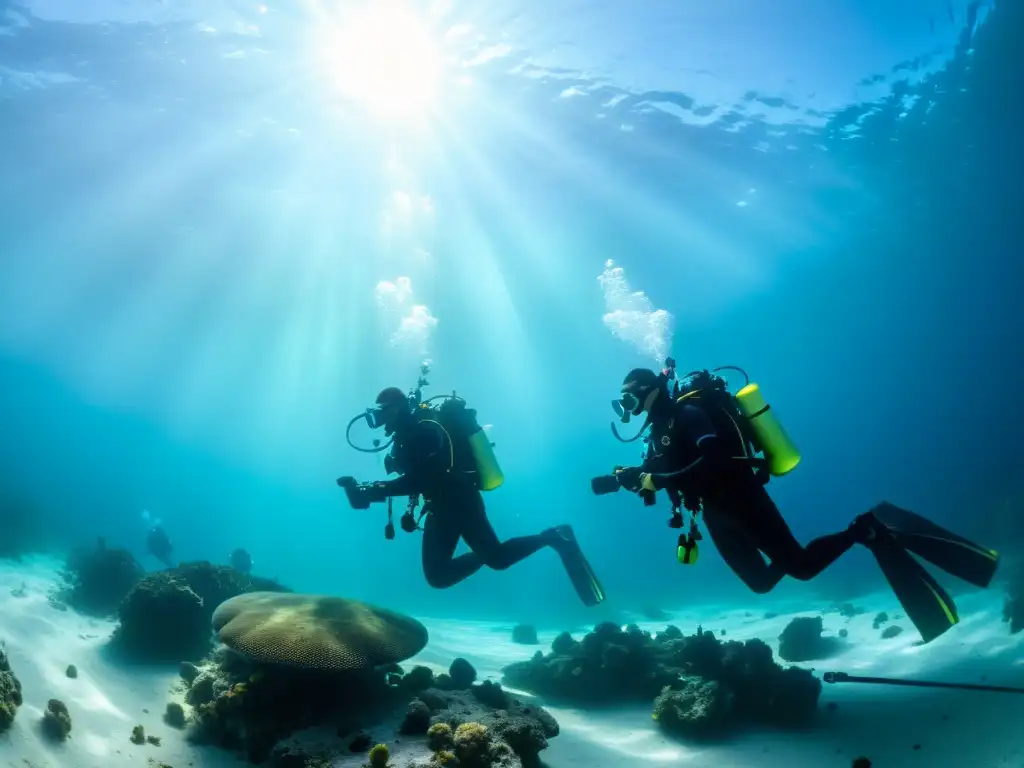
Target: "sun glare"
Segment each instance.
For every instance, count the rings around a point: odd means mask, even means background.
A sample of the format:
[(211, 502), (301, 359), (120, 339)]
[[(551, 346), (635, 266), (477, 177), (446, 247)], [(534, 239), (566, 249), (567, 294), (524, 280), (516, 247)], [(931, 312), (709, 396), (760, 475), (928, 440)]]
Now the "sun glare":
[(393, 4), (373, 2), (366, 7), (348, 14), (336, 22), (324, 41), (329, 76), (345, 95), (360, 102), (373, 112), (381, 116), (407, 118), (418, 116), (428, 111), (434, 103), (440, 71), (440, 57), (427, 25), (406, 9)]

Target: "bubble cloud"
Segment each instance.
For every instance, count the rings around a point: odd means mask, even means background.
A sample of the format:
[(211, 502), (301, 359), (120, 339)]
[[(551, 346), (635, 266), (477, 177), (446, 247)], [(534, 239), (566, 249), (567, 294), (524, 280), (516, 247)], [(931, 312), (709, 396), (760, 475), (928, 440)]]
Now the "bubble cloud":
[(388, 320), (396, 326), (390, 338), (392, 346), (409, 350), (418, 355), (426, 355), (429, 351), (430, 340), (438, 321), (432, 314), (426, 305), (416, 303), (411, 279), (402, 275), (393, 282), (382, 281), (376, 285), (375, 294), (377, 304)]
[(598, 280), (603, 292), (606, 310), (601, 319), (613, 335), (630, 344), (642, 354), (654, 358), (660, 365), (671, 351), (675, 318), (667, 310), (656, 309), (643, 291), (632, 291), (622, 267), (616, 267), (612, 260), (608, 260)]

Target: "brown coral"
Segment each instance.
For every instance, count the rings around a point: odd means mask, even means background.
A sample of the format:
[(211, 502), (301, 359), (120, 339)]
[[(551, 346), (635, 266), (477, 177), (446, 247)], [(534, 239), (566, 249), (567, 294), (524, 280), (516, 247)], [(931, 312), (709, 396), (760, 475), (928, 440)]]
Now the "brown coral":
[(427, 643), (427, 630), (415, 619), (382, 608), (343, 598), (272, 592), (255, 592), (237, 596), (221, 604), (213, 614), (213, 625), (222, 642), (254, 661), (328, 670), (365, 669), (378, 665), (401, 661), (419, 652)]

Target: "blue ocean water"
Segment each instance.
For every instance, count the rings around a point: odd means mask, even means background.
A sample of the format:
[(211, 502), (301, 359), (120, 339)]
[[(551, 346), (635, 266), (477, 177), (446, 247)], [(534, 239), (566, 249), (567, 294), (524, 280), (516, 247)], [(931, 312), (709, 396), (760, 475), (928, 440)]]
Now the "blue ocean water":
[[(610, 403), (628, 369), (673, 355), (683, 369), (740, 364), (762, 387), (804, 455), (799, 470), (770, 487), (800, 541), (837, 529), (885, 498), (973, 536), (1006, 542), (1008, 501), (1021, 497), (1019, 465), (1021, 309), (1021, 197), (1019, 4), (957, 1), (716, 3), (514, 2), (497, 7), (451, 0), (401, 4), (70, 0), (0, 0), (0, 480), (8, 495), (31, 502), (50, 542), (65, 549), (103, 537), (157, 568), (143, 546), (149, 519), (160, 518), (180, 558), (225, 561), (236, 546), (251, 552), (257, 572), (303, 590), (365, 599), (421, 615), (528, 621), (551, 626), (639, 608), (717, 602), (760, 605), (708, 547), (694, 570), (679, 567), (665, 504), (650, 510), (628, 495), (594, 498), (588, 480), (638, 456), (612, 439)], [(506, 572), (483, 571), (448, 591), (430, 589), (421, 574), (418, 533), (383, 539), (384, 508), (352, 511), (334, 482), (338, 475), (383, 479), (382, 462), (347, 447), (344, 426), (386, 386), (411, 387), (423, 359), (432, 361), (429, 395), (456, 391), (478, 409), (508, 478), (486, 501), (502, 538), (570, 522), (610, 598), (597, 612), (580, 608), (554, 555), (544, 552)], [(855, 550), (812, 584), (783, 583), (779, 595), (841, 597), (882, 584), (872, 558)]]

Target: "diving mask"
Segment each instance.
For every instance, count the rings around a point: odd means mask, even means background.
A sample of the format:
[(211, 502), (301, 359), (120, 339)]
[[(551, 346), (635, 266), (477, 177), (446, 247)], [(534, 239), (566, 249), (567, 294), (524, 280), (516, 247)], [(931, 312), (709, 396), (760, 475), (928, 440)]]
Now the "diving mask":
[(385, 422), (385, 406), (377, 406), (372, 408), (367, 408), (364, 415), (365, 420), (370, 429), (378, 429), (384, 426)]
[(366, 422), (370, 429), (376, 429), (385, 428), (385, 434), (389, 436), (394, 433), (395, 429), (396, 415), (399, 409), (395, 404), (385, 404), (366, 409), (364, 416)]
[(612, 408), (623, 424), (629, 424), (631, 416), (638, 415), (642, 409), (642, 404), (638, 397), (631, 392), (624, 392), (620, 397), (612, 402)]

